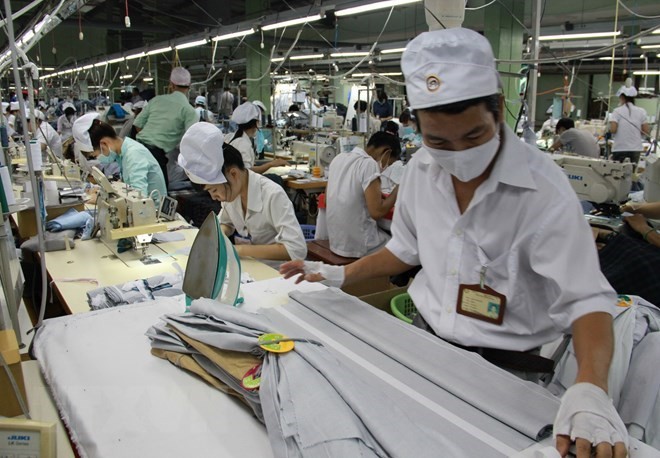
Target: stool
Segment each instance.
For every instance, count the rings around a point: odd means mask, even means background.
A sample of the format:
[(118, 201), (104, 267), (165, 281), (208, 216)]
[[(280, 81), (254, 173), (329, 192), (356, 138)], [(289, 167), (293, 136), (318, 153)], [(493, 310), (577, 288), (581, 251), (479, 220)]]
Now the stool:
[[(360, 258), (350, 258), (341, 256), (333, 253), (330, 249), (328, 240), (314, 240), (307, 242), (308, 253), (306, 259), (314, 261), (320, 261), (330, 265), (343, 266), (347, 265), (359, 259)], [(365, 295), (384, 291), (390, 289), (391, 285), (388, 277), (380, 277), (340, 288), (348, 294), (359, 297)]]

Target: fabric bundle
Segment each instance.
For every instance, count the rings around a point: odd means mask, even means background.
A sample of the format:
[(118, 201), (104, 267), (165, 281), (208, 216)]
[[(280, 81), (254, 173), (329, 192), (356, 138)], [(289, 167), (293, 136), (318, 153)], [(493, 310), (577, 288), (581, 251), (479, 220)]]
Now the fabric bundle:
[(93, 218), (88, 212), (78, 212), (75, 208), (71, 208), (63, 214), (46, 223), (46, 230), (53, 232), (57, 232), (69, 229), (82, 230), (90, 219), (91, 221)]
[[(161, 316), (162, 321), (147, 331), (153, 354), (197, 375), (219, 390), (240, 397), (266, 426), (274, 455), (280, 457), (375, 456), (439, 456), (465, 457), (480, 456), (510, 456), (546, 436), (560, 402), (542, 387), (521, 380), (489, 364), (479, 356), (456, 348), (335, 289), (309, 293), (292, 293), (290, 304), (253, 314), (206, 299), (193, 301), (189, 313)], [(284, 334), (295, 343), (294, 349), (285, 353), (267, 352), (259, 346), (259, 337), (271, 333)]]
[(91, 309), (96, 310), (129, 304), (137, 303), (152, 300), (158, 297), (170, 297), (183, 294), (182, 287), (182, 278), (180, 274), (164, 274), (144, 279), (140, 279), (123, 284), (93, 289), (87, 292), (87, 299)]

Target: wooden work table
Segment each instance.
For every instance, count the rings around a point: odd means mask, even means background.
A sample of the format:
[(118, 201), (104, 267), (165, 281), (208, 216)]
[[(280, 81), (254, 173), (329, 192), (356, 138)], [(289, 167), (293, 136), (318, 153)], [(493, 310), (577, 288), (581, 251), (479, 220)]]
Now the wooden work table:
[[(57, 295), (66, 313), (78, 313), (90, 311), (85, 292), (100, 286), (108, 286), (167, 273), (176, 273), (176, 263), (185, 271), (188, 260), (187, 250), (192, 244), (198, 231), (196, 228), (177, 230), (186, 237), (181, 241), (152, 244), (148, 252), (158, 263), (146, 265), (141, 261), (142, 252), (130, 251), (116, 255), (108, 246), (98, 239), (83, 241), (77, 240), (74, 249), (46, 253), (46, 265), (53, 288), (53, 293)], [(249, 273), (256, 281), (280, 276), (276, 270), (258, 261), (251, 259), (241, 259), (242, 271)], [(168, 223), (169, 227), (180, 226), (181, 221)], [(98, 281), (98, 285), (92, 281)]]

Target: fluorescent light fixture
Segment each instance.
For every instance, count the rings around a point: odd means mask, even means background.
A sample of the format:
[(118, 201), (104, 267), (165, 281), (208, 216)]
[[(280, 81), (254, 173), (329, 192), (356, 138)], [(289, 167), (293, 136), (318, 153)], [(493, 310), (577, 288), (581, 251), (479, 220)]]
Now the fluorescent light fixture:
[(644, 45), (640, 47), (643, 49), (653, 49), (660, 48), (660, 44), (655, 44), (653, 45)]
[(120, 76), (120, 79), (128, 79), (133, 77), (133, 75), (131, 74), (126, 74), (128, 75), (124, 75)]
[(660, 28), (656, 28), (652, 33), (653, 34), (660, 34)]
[(147, 82), (151, 82), (155, 79), (152, 77), (146, 77), (142, 79), (144, 80), (142, 81)]
[(274, 58), (273, 57), (272, 62), (277, 63), (275, 62), (280, 62), (284, 61), (284, 58), (282, 57), (280, 58)]
[(362, 57), (367, 56), (370, 54), (367, 52), (340, 52), (338, 53), (331, 53), (331, 57), (335, 58), (350, 57)]
[(250, 35), (256, 32), (253, 28), (243, 31), (235, 32), (217, 36), (213, 38), (212, 37), (212, 41), (219, 41), (228, 40), (234, 38), (238, 38), (249, 35)]
[(303, 17), (280, 22), (278, 23), (266, 25), (261, 27), (262, 31), (267, 31), (301, 24), (313, 22), (317, 21), (321, 19), (321, 14), (317, 14), (311, 16)]
[(104, 61), (103, 62), (99, 62), (95, 64), (94, 63), (94, 67), (100, 67), (108, 64), (108, 62)]
[(41, 31), (41, 30), (44, 26), (50, 19), (50, 15), (46, 14), (44, 18), (34, 27), (35, 32), (37, 33)]
[(179, 50), (184, 49), (200, 46), (207, 44), (208, 41), (207, 38), (195, 41), (181, 44), (175, 46), (175, 49)]
[(386, 0), (388, 1), (383, 1), (340, 10), (335, 12), (335, 15), (339, 17), (353, 15), (377, 10), (394, 7), (402, 6), (414, 3), (420, 2), (422, 0)]
[(648, 76), (653, 75), (660, 75), (660, 70), (652, 70), (644, 71), (638, 70), (640, 71), (634, 71), (633, 74), (636, 75)]
[(161, 53), (164, 53), (172, 50), (172, 48), (171, 46), (167, 46), (167, 47), (157, 49), (149, 51), (145, 54), (149, 55), (153, 55)]
[(382, 73), (355, 73), (350, 76), (358, 78), (374, 75), (375, 77), (376, 75), (387, 76), (402, 76), (402, 72), (384, 72)]
[(324, 54), (311, 54), (309, 55), (301, 55), (289, 56), (290, 61), (291, 60), (298, 60), (315, 59), (319, 59), (324, 57)]
[(600, 57), (599, 60), (608, 61), (614, 60), (613, 59), (613, 58), (609, 56), (607, 57)]
[(107, 61), (108, 64), (112, 64), (122, 62), (125, 60), (123, 59), (125, 58), (122, 57), (113, 59)]
[(381, 50), (381, 54), (386, 54), (403, 53), (405, 50), (405, 48), (392, 48), (394, 49), (389, 49)]
[(26, 43), (32, 38), (33, 38), (35, 34), (33, 30), (29, 29), (24, 35), (20, 41), (20, 43)]
[(539, 39), (540, 41), (563, 40), (582, 39), (595, 38), (602, 38), (615, 37), (621, 34), (620, 30), (615, 32), (602, 32), (588, 33), (568, 34), (552, 35), (540, 36)]
[(90, 69), (94, 67), (95, 66), (91, 64), (89, 65), (84, 66), (83, 65), (82, 70), (86, 70)]
[(142, 53), (139, 53), (131, 55), (125, 57), (126, 60), (129, 60), (144, 57), (146, 56), (146, 53), (144, 52), (140, 52)]

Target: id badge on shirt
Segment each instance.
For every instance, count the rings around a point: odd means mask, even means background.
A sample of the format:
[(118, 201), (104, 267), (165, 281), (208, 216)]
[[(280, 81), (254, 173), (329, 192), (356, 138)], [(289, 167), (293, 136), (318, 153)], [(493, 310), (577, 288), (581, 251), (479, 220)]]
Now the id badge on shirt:
[(481, 272), (481, 279), (480, 284), (467, 285), (463, 284), (459, 285), (458, 297), (456, 310), (459, 314), (498, 325), (502, 324), (504, 316), (506, 304), (506, 297), (486, 285), (486, 266), (483, 266)]

